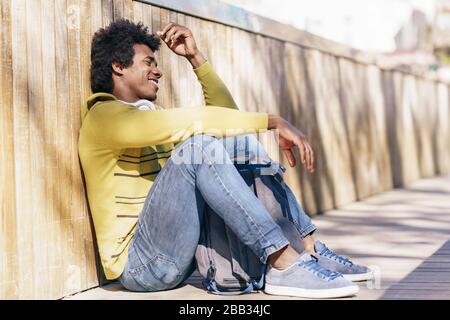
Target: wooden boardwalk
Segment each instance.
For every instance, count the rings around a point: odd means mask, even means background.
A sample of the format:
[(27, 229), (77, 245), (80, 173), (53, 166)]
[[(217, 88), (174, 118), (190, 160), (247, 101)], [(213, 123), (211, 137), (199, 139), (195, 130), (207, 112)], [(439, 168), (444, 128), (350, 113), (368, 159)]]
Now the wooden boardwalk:
[(450, 299), (450, 240), (449, 240), (431, 256), (423, 261), (418, 267), (400, 281), (394, 284), (387, 289), (381, 298), (386, 299)]
[[(347, 299), (450, 299), (450, 175), (417, 181), (408, 188), (394, 190), (377, 195), (316, 217), (314, 221), (319, 228), (316, 236), (338, 252), (348, 256), (356, 262), (372, 266), (376, 271), (375, 281), (359, 283), (360, 291), (357, 295)], [(186, 283), (176, 289), (164, 292), (150, 293), (135, 293), (124, 290), (119, 284), (115, 283), (100, 288), (96, 288), (65, 298), (69, 299), (230, 299), (206, 293), (202, 288), (199, 276), (194, 274)], [(296, 298), (269, 296), (262, 293), (254, 293), (249, 295), (236, 297), (233, 299), (294, 299)]]

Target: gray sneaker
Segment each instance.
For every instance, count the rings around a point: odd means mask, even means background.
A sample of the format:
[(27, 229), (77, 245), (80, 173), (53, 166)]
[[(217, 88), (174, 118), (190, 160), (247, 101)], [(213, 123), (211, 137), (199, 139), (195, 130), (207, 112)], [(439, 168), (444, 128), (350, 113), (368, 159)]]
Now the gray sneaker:
[(337, 254), (326, 246), (325, 244), (319, 241), (315, 241), (315, 248), (319, 264), (328, 269), (337, 272), (341, 273), (346, 279), (353, 281), (364, 281), (369, 280), (373, 278), (373, 272), (368, 267), (355, 264), (348, 259)]
[(316, 258), (304, 252), (289, 268), (282, 270), (278, 270), (268, 266), (265, 277), (265, 286), (264, 291), (266, 294), (292, 296), (306, 298), (337, 298), (355, 295), (359, 291), (359, 287), (348, 280), (343, 278), (341, 274), (337, 272), (333, 272), (319, 265)]

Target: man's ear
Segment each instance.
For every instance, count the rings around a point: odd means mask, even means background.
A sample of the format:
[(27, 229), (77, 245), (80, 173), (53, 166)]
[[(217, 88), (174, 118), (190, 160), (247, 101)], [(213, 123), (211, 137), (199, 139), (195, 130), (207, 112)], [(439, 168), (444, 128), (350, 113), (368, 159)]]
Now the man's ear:
[(124, 66), (122, 64), (115, 62), (113, 62), (112, 65), (113, 72), (120, 76), (123, 75), (124, 71), (123, 73)]

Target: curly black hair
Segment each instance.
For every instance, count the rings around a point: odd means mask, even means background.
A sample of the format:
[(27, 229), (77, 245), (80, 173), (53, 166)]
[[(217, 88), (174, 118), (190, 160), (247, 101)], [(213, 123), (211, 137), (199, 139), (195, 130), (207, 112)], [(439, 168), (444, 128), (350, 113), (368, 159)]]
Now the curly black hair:
[(146, 45), (154, 52), (158, 50), (160, 45), (160, 38), (148, 32), (148, 27), (144, 27), (142, 23), (134, 23), (126, 19), (122, 19), (112, 23), (106, 27), (98, 30), (93, 37), (91, 47), (91, 67), (90, 71), (91, 89), (93, 93), (102, 92), (112, 93), (113, 89), (112, 70), (112, 62), (119, 63), (125, 67), (131, 66), (133, 62), (133, 58), (135, 53), (133, 47), (136, 44), (142, 44)]

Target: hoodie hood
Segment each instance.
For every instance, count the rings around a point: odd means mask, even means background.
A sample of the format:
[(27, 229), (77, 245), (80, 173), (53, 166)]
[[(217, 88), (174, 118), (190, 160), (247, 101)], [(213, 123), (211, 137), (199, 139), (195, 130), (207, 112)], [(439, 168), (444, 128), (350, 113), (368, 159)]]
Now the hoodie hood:
[(109, 101), (113, 101), (118, 99), (114, 95), (107, 93), (99, 92), (92, 95), (87, 99), (85, 104), (82, 106), (81, 115), (81, 121), (83, 122), (89, 110), (98, 102)]

